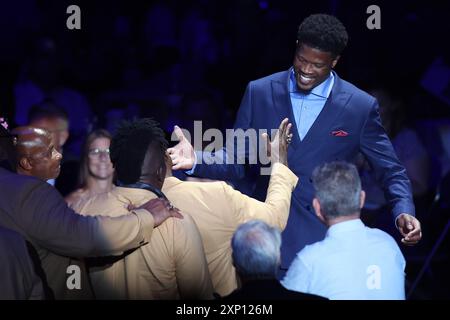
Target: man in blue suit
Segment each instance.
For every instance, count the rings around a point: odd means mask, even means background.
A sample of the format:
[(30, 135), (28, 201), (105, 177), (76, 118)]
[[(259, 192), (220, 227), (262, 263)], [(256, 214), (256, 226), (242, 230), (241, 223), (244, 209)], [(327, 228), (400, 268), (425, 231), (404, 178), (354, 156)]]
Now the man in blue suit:
[[(337, 18), (323, 14), (307, 16), (298, 29), (295, 55), (293, 65), (289, 70), (276, 73), (249, 83), (239, 109), (234, 129), (241, 128), (245, 130), (250, 128), (272, 130), (286, 117), (293, 123), (293, 136), (285, 138), (291, 141), (288, 157), (289, 168), (299, 177), (299, 182), (293, 194), (290, 214), (287, 226), (282, 236), (282, 260), (281, 269), (286, 270), (298, 251), (308, 244), (323, 240), (327, 229), (317, 218), (311, 205), (314, 194), (311, 177), (312, 172), (315, 167), (326, 162), (341, 160), (352, 162), (359, 152), (365, 156), (372, 166), (379, 181), (383, 184), (386, 196), (391, 206), (396, 225), (403, 237), (402, 242), (407, 245), (414, 245), (422, 238), (420, 222), (414, 217), (415, 211), (412, 199), (410, 182), (403, 167), (399, 162), (380, 120), (376, 99), (338, 76), (333, 70), (347, 44), (348, 36), (345, 28)], [(174, 164), (174, 169), (192, 170), (188, 173), (213, 179), (234, 180), (250, 176), (246, 174), (248, 166), (234, 164), (206, 164), (198, 159), (205, 159), (209, 156), (203, 152), (194, 154), (192, 147), (182, 134), (180, 129), (176, 127), (175, 132), (181, 141), (174, 147), (168, 150)], [(256, 178), (255, 197), (260, 198), (266, 189), (268, 178), (260, 175)], [(238, 152), (234, 159), (249, 155), (249, 148), (244, 153)], [(231, 157), (224, 150), (223, 157)]]

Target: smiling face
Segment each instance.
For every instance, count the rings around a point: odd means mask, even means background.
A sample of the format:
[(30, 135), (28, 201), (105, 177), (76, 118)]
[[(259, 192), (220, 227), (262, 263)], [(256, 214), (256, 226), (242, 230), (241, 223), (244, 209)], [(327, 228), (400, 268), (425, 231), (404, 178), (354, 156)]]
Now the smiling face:
[(91, 176), (95, 178), (100, 180), (104, 180), (111, 179), (113, 175), (114, 170), (110, 158), (109, 150), (110, 146), (110, 139), (105, 137), (100, 137), (93, 140), (89, 147), (88, 154), (88, 171)]
[(329, 52), (322, 51), (304, 44), (300, 44), (297, 48), (293, 63), (297, 86), (302, 91), (309, 91), (319, 85), (329, 77), (331, 71), (335, 66), (340, 56), (335, 57)]

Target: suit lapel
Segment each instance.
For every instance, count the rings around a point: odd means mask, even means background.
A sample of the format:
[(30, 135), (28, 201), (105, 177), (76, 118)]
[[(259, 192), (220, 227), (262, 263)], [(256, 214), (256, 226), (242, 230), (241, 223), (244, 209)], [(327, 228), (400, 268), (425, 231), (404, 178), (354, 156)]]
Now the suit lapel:
[(329, 135), (333, 124), (335, 121), (341, 114), (344, 110), (352, 94), (342, 91), (341, 84), (341, 79), (335, 73), (335, 81), (332, 90), (328, 99), (319, 115), (309, 130), (302, 142), (303, 143), (307, 143), (311, 140), (312, 142), (317, 137)]
[(271, 82), (273, 99), (276, 111), (279, 116), (279, 120), (277, 123), (275, 128), (278, 128), (278, 126), (281, 122), (281, 120), (287, 117), (292, 124), (291, 132), (293, 133), (293, 137), (292, 142), (290, 147), (296, 149), (301, 141), (298, 133), (297, 126), (293, 112), (293, 109), (288, 88), (289, 74), (290, 68), (282, 79), (282, 81), (274, 80)]

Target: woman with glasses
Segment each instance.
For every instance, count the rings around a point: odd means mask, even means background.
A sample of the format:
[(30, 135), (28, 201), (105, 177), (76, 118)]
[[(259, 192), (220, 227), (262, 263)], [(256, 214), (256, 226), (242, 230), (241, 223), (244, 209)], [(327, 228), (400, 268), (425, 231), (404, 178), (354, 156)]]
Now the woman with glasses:
[(114, 170), (110, 160), (109, 151), (111, 136), (109, 132), (103, 129), (97, 129), (88, 135), (84, 147), (80, 165), (79, 178), (79, 188), (68, 195), (65, 199), (70, 207), (77, 207), (78, 203), (83, 202), (87, 199), (95, 195), (111, 191), (113, 184), (113, 178)]

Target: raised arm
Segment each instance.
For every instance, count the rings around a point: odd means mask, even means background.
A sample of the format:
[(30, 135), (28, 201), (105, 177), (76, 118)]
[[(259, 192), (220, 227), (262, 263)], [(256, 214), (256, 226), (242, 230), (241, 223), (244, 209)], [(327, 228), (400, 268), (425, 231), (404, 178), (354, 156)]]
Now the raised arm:
[[(245, 168), (244, 164), (249, 155), (249, 149), (246, 143), (244, 146), (235, 143), (234, 138), (229, 141), (222, 141), (226, 144), (224, 148), (217, 150), (213, 153), (199, 151), (195, 151), (191, 144), (183, 134), (181, 129), (175, 126), (174, 133), (180, 143), (168, 149), (168, 153), (171, 157), (173, 165), (172, 170), (186, 170), (187, 174), (217, 180), (239, 180), (244, 178), (245, 174)], [(251, 128), (252, 103), (251, 98), (251, 84), (249, 84), (246, 90), (239, 109), (234, 127), (235, 130), (239, 129), (246, 130)]]
[(271, 225), (283, 230), (286, 226), (289, 213), (292, 193), (297, 184), (298, 180), (297, 176), (287, 167), (287, 152), (289, 143), (292, 138), (290, 131), (292, 124), (288, 123), (288, 119), (283, 119), (275, 136), (270, 142), (266, 134), (262, 137), (267, 141), (267, 146), (268, 155), (272, 163), (272, 170), (267, 195), (265, 202), (259, 201), (242, 194), (224, 183), (224, 191), (228, 198), (229, 203), (233, 206), (232, 212), (235, 214), (238, 222), (243, 223), (251, 219), (260, 219)]

